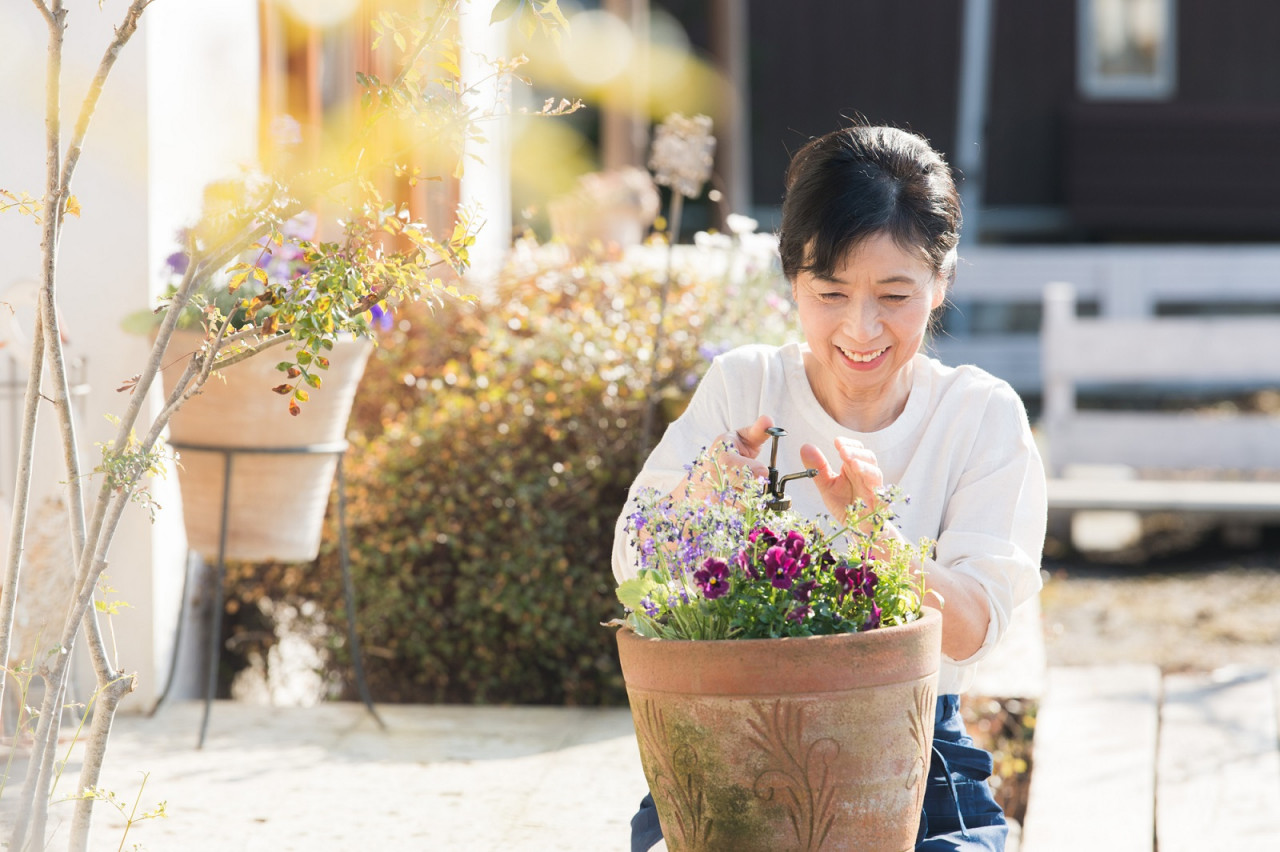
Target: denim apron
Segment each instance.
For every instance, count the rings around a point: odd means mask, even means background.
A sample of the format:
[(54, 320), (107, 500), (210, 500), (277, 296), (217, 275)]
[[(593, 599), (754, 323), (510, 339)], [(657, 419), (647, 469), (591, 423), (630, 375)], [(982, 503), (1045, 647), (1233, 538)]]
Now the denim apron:
[[(1007, 833), (1007, 824), (1003, 813), (993, 797), (986, 780), (992, 772), (993, 762), (990, 754), (974, 745), (964, 728), (957, 694), (938, 696), (935, 714), (934, 743), (916, 846), (917, 852), (1004, 852)], [(663, 837), (652, 795), (646, 795), (631, 822), (632, 829), (631, 852), (647, 852)]]

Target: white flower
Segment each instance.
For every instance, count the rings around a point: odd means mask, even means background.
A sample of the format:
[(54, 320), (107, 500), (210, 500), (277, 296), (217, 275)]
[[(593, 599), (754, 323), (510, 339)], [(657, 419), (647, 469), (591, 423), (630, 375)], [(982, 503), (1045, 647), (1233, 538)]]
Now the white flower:
[(716, 138), (711, 134), (712, 120), (708, 116), (699, 114), (689, 118), (674, 112), (656, 128), (648, 167), (654, 172), (654, 179), (657, 183), (671, 187), (685, 197), (695, 198), (711, 174)]
[(730, 232), (738, 236), (742, 236), (746, 234), (753, 234), (757, 229), (759, 224), (757, 220), (741, 214), (731, 213), (726, 216), (725, 222), (726, 226)]

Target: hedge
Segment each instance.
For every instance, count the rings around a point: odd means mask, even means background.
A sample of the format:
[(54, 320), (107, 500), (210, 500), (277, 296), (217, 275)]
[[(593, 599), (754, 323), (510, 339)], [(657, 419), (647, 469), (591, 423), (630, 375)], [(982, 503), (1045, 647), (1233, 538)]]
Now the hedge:
[[(382, 339), (361, 386), (346, 463), (350, 560), (357, 591), (357, 620), (371, 690), (379, 701), (607, 704), (625, 700), (612, 632), (600, 623), (618, 615), (610, 566), (613, 527), (636, 469), (661, 282), (667, 275), (666, 252), (657, 246), (624, 261), (572, 260), (557, 247), (522, 243), (494, 291), (476, 304), (449, 302), (428, 313), (404, 316)], [(763, 247), (720, 238), (700, 247), (680, 247), (668, 296), (666, 340), (658, 368), (659, 428), (677, 411), (715, 352), (746, 339), (776, 339), (787, 326), (789, 303)], [(335, 531), (330, 523), (319, 564), (311, 566), (235, 566), (229, 591), (248, 631), (245, 609), (258, 598), (315, 602), (329, 623), (333, 667), (348, 670)]]

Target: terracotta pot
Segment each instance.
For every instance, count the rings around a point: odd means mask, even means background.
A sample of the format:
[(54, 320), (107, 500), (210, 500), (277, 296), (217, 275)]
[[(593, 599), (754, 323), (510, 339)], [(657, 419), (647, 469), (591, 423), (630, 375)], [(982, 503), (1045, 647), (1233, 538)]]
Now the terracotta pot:
[[(329, 353), (330, 369), (321, 372), (322, 387), (309, 390), (310, 398), (296, 418), (287, 412), (287, 399), (270, 390), (285, 379), (274, 367), (282, 358), (270, 350), (222, 371), (225, 382), (211, 377), (200, 394), (187, 401), (175, 414), (169, 425), (171, 442), (224, 447), (289, 447), (342, 442), (354, 396), (372, 346), (370, 339), (351, 339), (338, 341)], [(226, 558), (230, 560), (304, 562), (316, 559), (337, 461), (336, 454), (296, 455), (244, 454), (233, 455)], [(210, 561), (217, 558), (224, 471), (223, 453), (180, 449), (178, 474), (189, 546)], [(164, 377), (167, 392), (186, 367), (186, 355), (199, 347), (200, 334), (179, 330), (169, 344)]]
[(931, 752), (941, 637), (941, 615), (927, 608), (924, 617), (911, 624), (846, 635), (768, 640), (693, 641), (645, 639), (626, 629), (618, 631), (619, 650), (643, 766), (670, 851), (692, 850), (901, 852), (914, 849)]

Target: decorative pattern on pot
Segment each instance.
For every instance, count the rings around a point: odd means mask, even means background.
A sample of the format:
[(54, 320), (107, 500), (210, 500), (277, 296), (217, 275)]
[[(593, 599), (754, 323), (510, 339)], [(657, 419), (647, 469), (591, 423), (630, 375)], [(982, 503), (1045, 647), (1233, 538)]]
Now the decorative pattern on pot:
[(786, 808), (796, 835), (797, 849), (813, 852), (822, 848), (835, 820), (833, 774), (841, 747), (833, 738), (821, 737), (806, 743), (802, 705), (777, 700), (771, 704), (755, 704), (757, 718), (748, 722), (754, 734), (750, 739), (767, 758), (770, 768), (758, 775), (753, 787), (757, 796), (766, 800), (779, 799)]
[(678, 836), (680, 845), (689, 848), (698, 848), (711, 840), (712, 820), (706, 816), (700, 776), (695, 784), (699, 760), (696, 746), (689, 741), (671, 736), (662, 710), (651, 701), (642, 701), (634, 716), (636, 731), (643, 752), (652, 758), (644, 765), (650, 789), (665, 800), (675, 804), (671, 811), (673, 819), (670, 834)]

